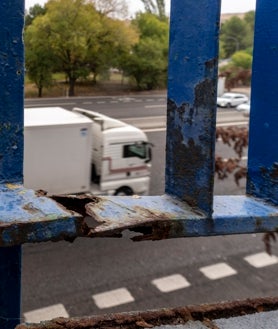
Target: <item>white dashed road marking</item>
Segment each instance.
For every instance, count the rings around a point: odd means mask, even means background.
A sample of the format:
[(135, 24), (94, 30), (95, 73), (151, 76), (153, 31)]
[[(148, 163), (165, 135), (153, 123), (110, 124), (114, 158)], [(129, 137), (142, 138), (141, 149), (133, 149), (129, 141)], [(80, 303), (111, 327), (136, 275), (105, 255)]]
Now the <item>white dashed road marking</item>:
[(153, 280), (152, 283), (154, 285), (162, 292), (169, 292), (185, 288), (190, 286), (190, 284), (182, 275), (178, 274), (174, 274), (174, 275), (169, 276)]
[(37, 323), (41, 321), (50, 320), (57, 317), (63, 317), (68, 318), (69, 316), (63, 304), (57, 304), (51, 306), (27, 312), (23, 314), (26, 322), (33, 323)]
[(118, 289), (98, 294), (93, 295), (92, 297), (97, 307), (101, 309), (113, 307), (124, 304), (129, 303), (134, 301), (134, 298), (126, 288), (120, 288)]
[(271, 256), (266, 253), (266, 252), (263, 252), (248, 256), (244, 258), (250, 265), (254, 267), (259, 268), (271, 265), (276, 264), (278, 263), (278, 258), (275, 256)]
[(235, 270), (227, 264), (225, 263), (220, 263), (216, 264), (200, 268), (200, 271), (208, 278), (212, 280), (214, 280), (222, 278), (233, 275), (237, 273), (237, 271)]
[(148, 108), (163, 108), (166, 106), (163, 104), (159, 104), (161, 105), (146, 105), (143, 107)]

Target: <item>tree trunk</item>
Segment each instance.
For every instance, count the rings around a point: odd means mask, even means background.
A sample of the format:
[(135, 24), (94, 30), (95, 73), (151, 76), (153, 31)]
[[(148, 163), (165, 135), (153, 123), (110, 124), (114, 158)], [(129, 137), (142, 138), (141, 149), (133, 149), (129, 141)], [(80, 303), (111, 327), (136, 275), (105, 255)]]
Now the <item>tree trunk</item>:
[(70, 97), (75, 95), (75, 85), (76, 79), (71, 77), (69, 77), (69, 91), (68, 96), (70, 96)]
[(42, 93), (43, 87), (38, 87), (38, 97), (41, 98), (42, 97)]

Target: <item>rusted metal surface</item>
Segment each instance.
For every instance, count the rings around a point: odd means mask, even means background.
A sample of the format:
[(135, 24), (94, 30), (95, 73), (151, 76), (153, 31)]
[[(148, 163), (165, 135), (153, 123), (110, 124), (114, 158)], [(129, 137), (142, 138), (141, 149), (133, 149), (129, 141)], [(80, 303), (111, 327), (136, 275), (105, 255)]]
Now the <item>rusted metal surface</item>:
[[(189, 1), (186, 4), (182, 1), (172, 1), (171, 10), (170, 48), (169, 54), (170, 58), (168, 72), (168, 95), (167, 118), (166, 163), (166, 184), (165, 189), (166, 193), (176, 197), (192, 206), (201, 209), (209, 218), (212, 213), (214, 170), (215, 131), (216, 111), (216, 104), (218, 40), (220, 15), (220, 0), (211, 0), (209, 6), (207, 0)], [(198, 10), (205, 7), (207, 10)], [(190, 19), (186, 17), (190, 14)]]
[[(118, 196), (110, 197), (98, 197), (86, 195), (70, 196), (53, 196), (54, 201), (43, 195), (41, 191), (37, 193), (14, 184), (8, 184), (1, 187), (0, 196), (1, 203), (0, 212), (0, 246), (8, 246), (17, 245), (27, 242), (36, 242), (65, 240), (72, 241), (77, 237), (121, 237), (124, 230), (130, 230), (138, 233), (131, 239), (135, 241), (167, 239), (181, 237), (190, 237), (247, 233), (278, 231), (278, 208), (255, 198), (244, 196), (214, 196), (214, 212), (212, 218), (208, 217), (197, 209), (178, 199), (168, 195), (147, 197), (143, 196), (123, 197)], [(13, 217), (10, 216), (10, 211), (13, 211)]]
[(22, 324), (17, 326), (16, 329), (91, 329), (96, 328), (133, 329), (152, 328), (161, 325), (173, 325), (184, 324), (190, 321), (200, 321), (206, 325), (213, 324), (211, 321), (218, 319), (228, 318), (261, 312), (268, 312), (278, 309), (278, 298), (258, 298), (256, 299), (248, 299), (240, 301), (227, 302), (184, 307), (169, 309), (155, 310), (143, 312), (137, 312), (114, 314), (95, 316), (90, 317), (66, 319), (64, 318), (57, 318), (50, 321), (45, 321), (38, 324)]
[(150, 240), (157, 240), (181, 237), (190, 237), (247, 233), (258, 232), (276, 231), (278, 227), (278, 208), (255, 198), (244, 196), (214, 196), (214, 212), (212, 218), (207, 217), (198, 210), (179, 200), (168, 195), (160, 196), (146, 197), (142, 196), (124, 197), (102, 197), (76, 196), (54, 196), (53, 198), (58, 202), (71, 209), (80, 213), (84, 216), (90, 216), (94, 223), (82, 231), (83, 236), (92, 237), (121, 237), (123, 231), (128, 229), (139, 234), (131, 238), (135, 241)]
[(71, 240), (80, 235), (84, 235), (86, 228), (83, 223), (83, 217), (75, 212), (66, 210), (66, 209), (52, 200), (44, 196), (40, 193), (36, 195), (34, 191), (25, 189), (19, 184), (2, 184), (0, 188), (0, 246), (12, 246), (21, 244), (26, 242), (55, 241), (63, 239), (67, 240)]

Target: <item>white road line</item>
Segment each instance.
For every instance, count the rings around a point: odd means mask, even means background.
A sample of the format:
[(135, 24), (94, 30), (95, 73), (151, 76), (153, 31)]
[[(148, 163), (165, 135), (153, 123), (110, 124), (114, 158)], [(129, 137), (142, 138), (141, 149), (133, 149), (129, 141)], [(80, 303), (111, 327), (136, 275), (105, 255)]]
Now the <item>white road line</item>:
[(162, 104), (158, 105), (145, 105), (144, 108), (165, 108), (166, 105)]
[(97, 104), (105, 104), (107, 102), (105, 101), (98, 101)]
[(63, 304), (58, 304), (47, 307), (23, 313), (26, 322), (33, 323), (37, 323), (41, 321), (51, 320), (52, 319), (58, 317), (63, 317), (68, 318), (69, 316)]
[(234, 126), (241, 125), (248, 125), (248, 121), (232, 121), (234, 122), (218, 123), (215, 125), (218, 127)]
[(156, 279), (152, 281), (152, 284), (156, 286), (160, 291), (165, 293), (181, 289), (185, 288), (190, 286), (190, 284), (186, 279), (186, 278), (179, 274), (175, 274), (173, 275)]
[(214, 280), (237, 274), (237, 271), (235, 270), (227, 264), (225, 263), (218, 263), (216, 264), (200, 268), (200, 271), (208, 278), (212, 280)]
[(246, 261), (252, 266), (258, 268), (260, 268), (278, 263), (278, 258), (275, 256), (268, 255), (266, 252), (262, 252), (260, 253), (255, 254), (245, 257), (244, 260)]
[(27, 108), (34, 107), (44, 107), (59, 106), (72, 105), (76, 105), (76, 102), (72, 102), (70, 103), (57, 103), (54, 105), (48, 104), (50, 103), (42, 104), (44, 103), (32, 104), (28, 104), (27, 106), (27, 104), (23, 107)]
[(82, 104), (87, 105), (94, 103), (90, 101), (85, 101), (87, 102), (83, 102)]
[(134, 301), (134, 298), (126, 288), (120, 288), (115, 290), (109, 291), (102, 293), (93, 295), (92, 297), (97, 307), (101, 309), (113, 307), (124, 304), (129, 303)]

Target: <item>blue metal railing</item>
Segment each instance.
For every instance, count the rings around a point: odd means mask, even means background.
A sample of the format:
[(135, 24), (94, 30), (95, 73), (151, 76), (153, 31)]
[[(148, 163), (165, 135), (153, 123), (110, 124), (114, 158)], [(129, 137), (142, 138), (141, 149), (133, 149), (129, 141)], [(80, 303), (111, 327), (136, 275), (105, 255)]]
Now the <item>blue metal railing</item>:
[(167, 125), (166, 180), (165, 195), (161, 196), (133, 198), (119, 197), (59, 197), (55, 200), (73, 210), (85, 209), (100, 224), (95, 228), (88, 227), (81, 216), (64, 210), (54, 201), (22, 188), (23, 120), (23, 51), (22, 34), (24, 15), (24, 4), (22, 0), (0, 1), (0, 126), (1, 141), (0, 146), (0, 197), (1, 203), (0, 248), (0, 327), (10, 329), (20, 321), (20, 277), (21, 243), (65, 239), (71, 239), (77, 236), (89, 237), (118, 235), (127, 228), (142, 233), (133, 239), (161, 239), (177, 237), (275, 231), (278, 225), (277, 190), (278, 121), (276, 93), (277, 89), (278, 5), (276, 1), (257, 0), (252, 92), (247, 196), (213, 196), (216, 100), (218, 36), (220, 16), (220, 0), (172, 0), (171, 13)]

